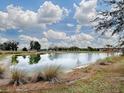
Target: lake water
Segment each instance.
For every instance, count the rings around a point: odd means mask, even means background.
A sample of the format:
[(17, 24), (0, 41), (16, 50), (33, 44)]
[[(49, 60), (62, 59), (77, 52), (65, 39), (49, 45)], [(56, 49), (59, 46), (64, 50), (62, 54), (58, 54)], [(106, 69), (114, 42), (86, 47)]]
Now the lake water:
[(17, 67), (15, 68), (21, 69), (30, 73), (42, 70), (43, 68), (47, 66), (54, 65), (61, 66), (63, 70), (68, 71), (69, 71), (78, 67), (84, 67), (95, 62), (99, 59), (101, 59), (105, 58), (109, 56), (111, 56), (111, 54), (103, 53), (66, 53), (62, 54), (48, 54), (40, 55), (41, 58), (37, 64), (29, 64), (29, 60), (30, 62), (29, 57), (31, 56), (26, 56), (25, 58), (21, 56), (18, 56), (17, 59), (19, 63), (15, 65), (13, 65), (10, 67), (11, 69)]

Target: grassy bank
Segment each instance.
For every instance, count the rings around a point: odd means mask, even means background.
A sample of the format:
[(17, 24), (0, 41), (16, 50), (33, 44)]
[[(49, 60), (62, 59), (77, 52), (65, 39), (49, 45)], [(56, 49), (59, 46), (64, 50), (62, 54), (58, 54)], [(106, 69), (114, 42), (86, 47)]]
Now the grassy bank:
[(6, 55), (11, 54), (16, 54), (19, 55), (17, 54), (23, 55), (37, 54), (35, 53), (39, 54), (44, 54), (49, 53), (47, 54), (54, 53), (105, 53), (107, 52), (99, 51), (42, 51), (38, 52), (36, 51), (0, 51), (0, 55), (4, 55), (8, 54)]
[[(107, 65), (102, 65), (98, 64), (101, 62), (98, 62), (98, 63), (88, 67), (84, 69), (80, 69), (79, 73), (83, 72), (82, 73), (86, 72), (84, 73), (89, 73), (90, 77), (86, 78), (81, 77), (83, 78), (79, 80), (77, 80), (71, 84), (67, 85), (61, 85), (61, 86), (50, 89), (44, 90), (40, 90), (36, 92), (37, 93), (124, 93), (124, 57), (122, 56), (120, 57), (112, 57), (111, 60), (111, 64)], [(100, 61), (104, 62), (102, 61), (108, 61), (109, 63), (108, 58), (105, 60), (106, 59)], [(35, 93), (35, 92), (34, 90), (32, 93)]]
[[(115, 57), (107, 58), (103, 60), (98, 60), (98, 62), (89, 66), (85, 68), (79, 69), (74, 70), (74, 71), (69, 73), (64, 76), (67, 76), (63, 79), (65, 79), (65, 82), (61, 83), (56, 83), (42, 82), (33, 83), (20, 86), (16, 87), (16, 88), (12, 86), (1, 86), (0, 89), (3, 91), (9, 89), (12, 90), (19, 90), (24, 91), (22, 92), (20, 93), (124, 93), (124, 56), (118, 56), (120, 57)], [(8, 92), (11, 93), (16, 93), (18, 92), (10, 91)], [(28, 91), (29, 92), (23, 92), (26, 91)], [(3, 93), (5, 92), (1, 92)]]

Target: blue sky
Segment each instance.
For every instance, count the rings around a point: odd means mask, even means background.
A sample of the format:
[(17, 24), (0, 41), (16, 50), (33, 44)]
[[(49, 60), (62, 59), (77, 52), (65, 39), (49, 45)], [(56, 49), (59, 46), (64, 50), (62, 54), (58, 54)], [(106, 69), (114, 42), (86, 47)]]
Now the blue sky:
[[(93, 31), (92, 25), (93, 24), (89, 22), (96, 16), (96, 11), (102, 9), (106, 9), (107, 6), (103, 5), (99, 5), (98, 0), (0, 0), (0, 42), (2, 43), (9, 40), (15, 40), (20, 42), (20, 48), (25, 47), (29, 47), (29, 44), (31, 40), (35, 40), (40, 42), (42, 46), (42, 48), (46, 48), (50, 47), (59, 46), (68, 47), (72, 46), (85, 47), (90, 46), (97, 47), (101, 47), (105, 46), (105, 44), (113, 42), (111, 41), (113, 40), (103, 37), (105, 38), (98, 38), (99, 35)], [(99, 43), (104, 42), (101, 44)]]

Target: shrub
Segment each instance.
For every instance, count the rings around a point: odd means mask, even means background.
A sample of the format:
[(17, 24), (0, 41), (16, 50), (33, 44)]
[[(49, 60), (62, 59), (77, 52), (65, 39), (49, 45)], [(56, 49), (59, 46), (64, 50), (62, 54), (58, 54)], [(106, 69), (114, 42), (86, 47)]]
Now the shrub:
[(61, 74), (62, 74), (62, 71), (61, 66), (51, 65), (50, 66), (46, 66), (43, 70), (42, 75), (43, 75), (43, 79), (47, 81), (58, 82)]
[(21, 51), (27, 51), (29, 50), (25, 47), (21, 49), (23, 50)]
[(26, 73), (22, 70), (15, 68), (14, 67), (11, 71), (11, 79), (10, 84), (15, 84), (13, 85), (19, 86), (21, 84), (25, 84), (27, 82), (26, 79)]
[(3, 67), (0, 67), (0, 77), (2, 80), (5, 70)]
[(56, 82), (60, 82), (60, 76), (62, 73), (61, 67), (59, 66), (52, 65), (48, 66), (45, 66), (44, 69), (43, 69), (40, 71), (35, 73), (32, 78), (31, 81), (32, 82), (45, 81), (54, 82), (52, 83)]
[(104, 60), (107, 62), (108, 62), (112, 63), (113, 61), (111, 57), (108, 57)]

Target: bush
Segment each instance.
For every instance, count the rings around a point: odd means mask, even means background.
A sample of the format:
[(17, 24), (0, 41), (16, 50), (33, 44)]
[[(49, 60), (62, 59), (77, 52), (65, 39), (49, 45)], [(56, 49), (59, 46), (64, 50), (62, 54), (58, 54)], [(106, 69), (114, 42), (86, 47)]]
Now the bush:
[(29, 50), (25, 47), (21, 49), (23, 50), (21, 51), (27, 51)]
[(2, 80), (5, 70), (3, 67), (0, 67), (0, 77)]
[(34, 74), (31, 80), (32, 82), (45, 81), (54, 82), (52, 83), (56, 82), (60, 82), (60, 76), (62, 73), (62, 71), (60, 66), (51, 65), (49, 66), (43, 67), (45, 68), (41, 70), (41, 71)]
[(43, 77), (44, 80), (49, 81), (56, 82), (57, 81), (58, 83), (61, 73), (62, 75), (62, 71), (61, 66), (49, 65), (51, 66), (47, 66), (44, 68), (42, 73)]
[(16, 69), (18, 68), (13, 68), (11, 71), (11, 79), (10, 84), (15, 84), (13, 85), (19, 86), (21, 84), (25, 84), (26, 82), (26, 73), (22, 70)]

